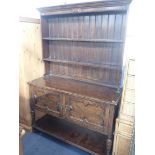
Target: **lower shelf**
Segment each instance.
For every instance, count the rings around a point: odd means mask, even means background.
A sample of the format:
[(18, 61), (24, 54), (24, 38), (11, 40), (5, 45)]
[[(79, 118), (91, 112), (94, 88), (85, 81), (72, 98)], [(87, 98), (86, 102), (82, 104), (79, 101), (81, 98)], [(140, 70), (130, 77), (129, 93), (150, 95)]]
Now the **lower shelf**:
[(92, 154), (99, 155), (105, 155), (106, 153), (106, 147), (105, 149), (106, 143), (106, 136), (96, 132), (94, 132), (88, 129), (80, 127), (77, 125), (70, 123), (69, 122), (49, 115), (45, 115), (45, 116), (38, 120), (33, 126), (33, 128), (48, 134), (59, 139), (77, 147), (88, 152)]

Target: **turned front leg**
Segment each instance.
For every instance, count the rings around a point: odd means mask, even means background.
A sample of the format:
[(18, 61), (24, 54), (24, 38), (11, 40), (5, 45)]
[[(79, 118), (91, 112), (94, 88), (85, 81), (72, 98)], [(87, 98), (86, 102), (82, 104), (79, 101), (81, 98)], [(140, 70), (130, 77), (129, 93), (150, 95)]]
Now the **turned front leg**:
[(116, 106), (111, 104), (112, 105), (109, 105), (110, 110), (109, 115), (110, 113), (109, 118), (108, 124), (109, 122), (108, 130), (106, 131), (108, 131), (107, 135), (106, 146), (106, 155), (111, 155), (112, 151), (111, 152), (112, 148), (112, 144), (113, 134), (113, 129), (114, 125), (113, 127), (114, 124), (113, 124), (115, 116)]
[(34, 124), (35, 120), (35, 108), (36, 100), (36, 96), (34, 95), (33, 94), (30, 102), (31, 112), (32, 122), (32, 126)]
[(106, 141), (106, 155), (110, 155), (111, 150), (112, 146), (112, 141), (111, 137), (108, 137)]

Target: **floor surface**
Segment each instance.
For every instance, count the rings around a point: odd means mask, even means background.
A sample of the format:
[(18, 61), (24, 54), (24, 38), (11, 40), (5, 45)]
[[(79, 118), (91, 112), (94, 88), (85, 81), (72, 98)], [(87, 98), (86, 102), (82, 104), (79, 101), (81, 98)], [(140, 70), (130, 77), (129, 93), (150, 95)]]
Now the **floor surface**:
[(36, 133), (26, 133), (23, 138), (23, 155), (90, 155), (90, 154), (79, 149), (75, 147), (63, 142), (52, 137), (50, 137), (42, 133), (38, 132)]

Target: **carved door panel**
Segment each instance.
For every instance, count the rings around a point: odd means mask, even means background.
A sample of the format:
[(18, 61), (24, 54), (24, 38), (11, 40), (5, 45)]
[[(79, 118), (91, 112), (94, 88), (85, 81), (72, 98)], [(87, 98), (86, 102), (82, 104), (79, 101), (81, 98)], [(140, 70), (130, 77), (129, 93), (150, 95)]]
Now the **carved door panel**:
[(36, 103), (35, 105), (37, 110), (43, 110), (48, 113), (55, 116), (58, 116), (62, 114), (62, 104), (61, 97), (62, 95), (57, 92), (45, 89), (37, 88), (34, 87), (32, 93), (34, 94), (32, 94), (35, 99)]
[(50, 91), (50, 92), (46, 94), (46, 104), (45, 102), (46, 106), (47, 112), (51, 113), (51, 114), (59, 116), (61, 113), (62, 115), (62, 108), (61, 95), (59, 93), (53, 92)]
[(87, 127), (91, 129), (96, 130), (100, 132), (106, 132), (107, 126), (107, 118), (108, 110), (110, 109), (107, 109), (105, 104), (104, 103), (88, 100), (78, 97), (68, 96), (66, 106), (66, 115), (67, 119), (68, 119), (83, 126)]
[(45, 106), (45, 95), (46, 93), (45, 89), (42, 89), (37, 87), (31, 86), (31, 98), (33, 99), (35, 106), (35, 107), (40, 108), (43, 110), (44, 108), (44, 111), (46, 107)]
[(65, 115), (67, 118), (68, 119), (75, 122), (76, 123), (83, 125), (84, 116), (84, 112), (85, 108), (83, 103), (78, 100), (77, 99), (70, 96), (67, 96), (66, 98), (65, 111)]

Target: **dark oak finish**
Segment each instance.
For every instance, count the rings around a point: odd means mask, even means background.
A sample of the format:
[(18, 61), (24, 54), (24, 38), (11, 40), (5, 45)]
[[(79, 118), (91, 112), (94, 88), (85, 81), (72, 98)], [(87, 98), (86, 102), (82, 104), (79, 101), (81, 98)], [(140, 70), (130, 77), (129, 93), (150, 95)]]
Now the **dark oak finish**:
[(70, 38), (43, 38), (43, 40), (47, 40), (50, 41), (48, 40), (55, 41), (67, 41), (82, 42), (100, 42), (103, 43), (101, 42), (105, 43), (103, 42), (110, 43), (123, 43), (123, 41), (122, 40), (118, 40), (106, 39), (76, 39), (72, 38), (74, 39)]
[(117, 70), (121, 70), (121, 66), (120, 66), (113, 64), (101, 64), (93, 63), (95, 64), (91, 63), (84, 62), (74, 61), (61, 60), (57, 59), (45, 58), (42, 60), (46, 61), (58, 63), (70, 64), (75, 65), (79, 65), (91, 67), (95, 68), (93, 67), (98, 68), (105, 68)]
[(110, 104), (117, 104), (118, 101), (120, 97), (120, 94), (118, 93), (116, 93), (116, 89), (111, 88), (107, 87), (105, 87), (98, 85), (88, 83), (79, 81), (77, 80), (73, 80), (60, 77), (49, 76), (49, 77), (42, 78), (38, 78), (38, 79), (31, 82), (30, 85), (37, 86), (35, 87), (43, 88), (43, 91), (46, 91), (46, 87), (49, 90), (57, 90), (57, 91), (69, 94), (73, 94), (80, 95), (90, 98), (95, 98), (93, 99), (99, 100), (102, 102)]
[[(41, 15), (42, 38), (43, 54), (43, 58), (45, 66), (45, 72), (44, 77), (39, 78), (30, 82), (30, 100), (32, 115), (32, 122), (33, 128), (47, 133), (70, 144), (74, 145), (93, 154), (110, 155), (113, 140), (114, 122), (117, 115), (121, 93), (123, 54), (124, 43), (126, 24), (126, 19), (128, 7), (130, 0), (105, 0), (103, 1), (56, 6), (51, 7), (39, 8)], [(46, 115), (38, 120), (36, 120), (37, 111), (41, 111)]]
[[(73, 145), (93, 154), (100, 154), (104, 155), (106, 154), (105, 150), (106, 150), (105, 146), (106, 142), (106, 136), (103, 135), (96, 132), (92, 132), (92, 131), (86, 128), (82, 128), (75, 124), (72, 124), (67, 121), (56, 118), (49, 115), (46, 115), (35, 123), (33, 127), (36, 129), (41, 130), (44, 132), (53, 136), (68, 143)], [(101, 141), (100, 142), (100, 143), (97, 142)], [(97, 144), (99, 145), (96, 145)]]
[(42, 16), (57, 15), (72, 14), (89, 13), (108, 12), (114, 12), (112, 11), (119, 12), (125, 12), (128, 8), (128, 6), (131, 1), (132, 0), (101, 0), (103, 1), (93, 2), (74, 4), (65, 5), (55, 6), (51, 7), (39, 8), (39, 12), (40, 11)]

